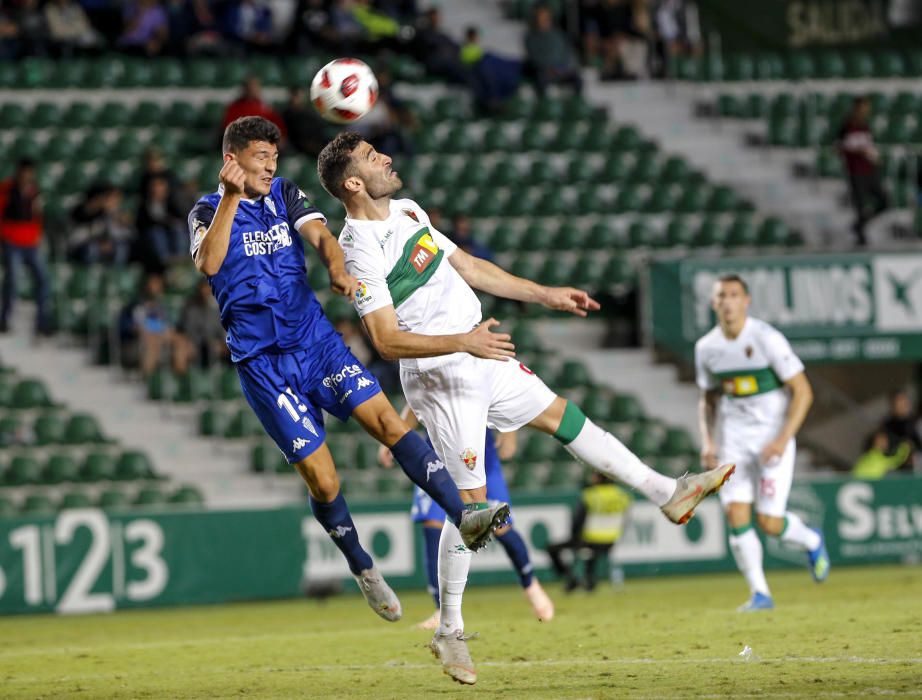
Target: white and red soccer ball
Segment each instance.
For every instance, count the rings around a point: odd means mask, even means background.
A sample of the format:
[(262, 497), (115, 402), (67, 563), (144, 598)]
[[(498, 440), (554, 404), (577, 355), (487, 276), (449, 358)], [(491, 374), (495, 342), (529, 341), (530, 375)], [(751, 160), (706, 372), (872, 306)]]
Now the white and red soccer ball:
[(339, 58), (330, 62), (320, 69), (314, 77), (310, 89), (310, 97), (315, 107), (322, 117), (331, 122), (342, 124), (354, 122), (366, 115), (375, 105), (378, 95), (378, 82), (370, 67), (362, 61), (354, 58)]

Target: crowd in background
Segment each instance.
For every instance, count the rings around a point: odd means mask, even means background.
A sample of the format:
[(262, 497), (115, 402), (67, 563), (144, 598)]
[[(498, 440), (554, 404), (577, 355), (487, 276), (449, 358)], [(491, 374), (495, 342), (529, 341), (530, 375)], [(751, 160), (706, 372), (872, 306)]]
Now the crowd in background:
[(880, 479), (892, 472), (905, 472), (922, 471), (922, 405), (914, 409), (909, 393), (905, 390), (899, 389), (890, 394), (888, 414), (876, 429), (865, 440), (865, 451), (858, 460), (853, 470), (853, 475), (858, 478), (871, 480)]

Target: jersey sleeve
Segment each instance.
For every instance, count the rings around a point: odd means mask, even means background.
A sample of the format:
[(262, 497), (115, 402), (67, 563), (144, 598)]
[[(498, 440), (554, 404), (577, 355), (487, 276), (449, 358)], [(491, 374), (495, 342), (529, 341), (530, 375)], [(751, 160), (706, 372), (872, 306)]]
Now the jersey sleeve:
[(188, 223), (190, 238), (190, 252), (194, 257), (207, 231), (210, 226), (215, 214), (215, 208), (205, 200), (200, 200), (193, 208), (188, 217)]
[(705, 353), (702, 351), (700, 341), (695, 347), (695, 359), (696, 383), (699, 388), (704, 391), (713, 391), (719, 387), (719, 382), (706, 365), (704, 358)]
[(786, 382), (805, 370), (804, 365), (794, 352), (789, 342), (782, 333), (773, 328), (769, 327), (763, 337), (763, 349), (773, 370), (782, 382)]
[(340, 244), (344, 252), (346, 272), (358, 279), (359, 284), (353, 299), (354, 308), (361, 317), (381, 308), (394, 304), (386, 282), (385, 260), (376, 243), (372, 240), (370, 246), (363, 246), (361, 242), (355, 239), (351, 233), (347, 233), (340, 237)]
[(327, 219), (309, 200), (305, 192), (292, 182), (286, 179), (282, 179), (281, 187), (285, 205), (292, 228), (296, 231), (307, 221), (317, 219), (326, 224)]

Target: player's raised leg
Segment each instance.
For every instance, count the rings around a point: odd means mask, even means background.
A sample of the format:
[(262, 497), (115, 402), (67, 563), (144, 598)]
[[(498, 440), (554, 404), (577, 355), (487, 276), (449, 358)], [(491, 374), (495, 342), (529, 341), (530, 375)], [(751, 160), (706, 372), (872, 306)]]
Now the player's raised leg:
[(659, 473), (645, 464), (614, 436), (593, 423), (576, 404), (558, 395), (548, 408), (528, 424), (533, 427), (555, 437), (573, 455), (590, 466), (618, 480), (641, 493), (659, 506), (664, 514), (675, 523), (682, 524), (692, 517), (694, 509), (701, 500), (720, 489), (734, 471), (734, 465), (730, 464), (700, 474), (686, 475), (677, 480)]

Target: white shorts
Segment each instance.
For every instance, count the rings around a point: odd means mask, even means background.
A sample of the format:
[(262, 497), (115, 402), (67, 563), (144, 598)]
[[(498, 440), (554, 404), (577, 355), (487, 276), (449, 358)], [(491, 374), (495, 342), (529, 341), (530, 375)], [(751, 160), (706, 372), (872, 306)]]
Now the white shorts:
[(426, 428), (435, 450), (443, 460), (459, 489), (473, 489), (485, 486), (486, 480), (483, 460), (486, 426), (502, 432), (514, 431), (529, 423), (551, 405), (556, 396), (537, 375), (516, 360), (502, 361), (480, 359), (470, 355), (463, 355), (457, 359), (428, 370), (400, 369), (402, 386), (409, 405)]
[(719, 460), (721, 464), (732, 462), (736, 464), (735, 472), (719, 492), (720, 501), (726, 507), (730, 502), (754, 504), (757, 513), (781, 518), (787, 510), (787, 502), (793, 478), (796, 448), (795, 440), (789, 441), (782, 456), (769, 465), (761, 465), (760, 452), (772, 438), (753, 439), (744, 445), (738, 439), (729, 444), (723, 445), (720, 451)]

